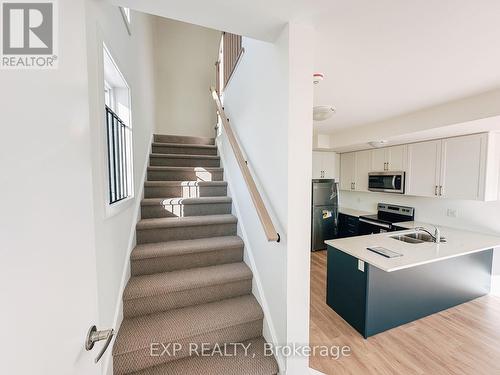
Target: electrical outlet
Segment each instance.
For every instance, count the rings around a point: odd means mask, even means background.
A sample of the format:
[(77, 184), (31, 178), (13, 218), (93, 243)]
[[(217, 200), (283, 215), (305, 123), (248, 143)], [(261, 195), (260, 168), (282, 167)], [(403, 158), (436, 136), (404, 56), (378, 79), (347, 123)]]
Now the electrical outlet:
[(456, 218), (458, 216), (457, 209), (448, 208), (447, 211), (447, 216), (450, 217)]

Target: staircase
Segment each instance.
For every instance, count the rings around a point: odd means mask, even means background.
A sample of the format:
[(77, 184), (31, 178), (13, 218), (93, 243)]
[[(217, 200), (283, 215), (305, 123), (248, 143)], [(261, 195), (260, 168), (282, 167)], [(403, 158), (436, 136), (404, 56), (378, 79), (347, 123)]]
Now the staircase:
[(155, 135), (141, 205), (141, 219), (136, 228), (137, 247), (131, 253), (131, 277), (123, 293), (123, 309), (124, 319), (119, 329), (113, 349), (114, 374), (157, 375), (218, 375), (222, 374), (271, 375), (279, 373), (274, 357), (265, 355), (264, 348), (265, 341), (262, 336), (263, 312), (252, 293), (252, 272), (243, 261), (244, 242), (237, 235), (237, 218), (231, 214), (232, 200), (227, 195), (227, 183), (223, 181), (223, 171), (213, 138)]

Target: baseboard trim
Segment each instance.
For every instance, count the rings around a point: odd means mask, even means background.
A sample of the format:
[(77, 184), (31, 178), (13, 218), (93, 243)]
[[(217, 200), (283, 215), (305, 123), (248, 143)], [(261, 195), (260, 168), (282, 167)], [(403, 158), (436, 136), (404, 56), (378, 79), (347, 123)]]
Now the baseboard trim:
[[(123, 303), (122, 296), (127, 283), (130, 278), (130, 255), (136, 244), (135, 229), (141, 215), (141, 201), (144, 195), (144, 182), (146, 181), (147, 173), (147, 168), (149, 165), (149, 155), (151, 154), (154, 135), (153, 132), (150, 137), (150, 140), (145, 162), (143, 168), (141, 183), (138, 193), (135, 197), (136, 200), (134, 205), (135, 215), (130, 230), (127, 253), (125, 258), (120, 289), (115, 306), (116, 306), (113, 324), (113, 328), (117, 331), (123, 319)], [(108, 350), (104, 355), (103, 360), (103, 374), (109, 375), (113, 374), (112, 350)]]

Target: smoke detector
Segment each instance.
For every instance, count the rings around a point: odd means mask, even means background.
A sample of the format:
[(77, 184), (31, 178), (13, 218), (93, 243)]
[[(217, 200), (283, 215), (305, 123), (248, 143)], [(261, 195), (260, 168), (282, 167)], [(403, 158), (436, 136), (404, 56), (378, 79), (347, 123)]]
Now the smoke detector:
[(324, 74), (322, 73), (314, 73), (313, 76), (313, 83), (315, 84), (319, 84), (322, 80), (323, 82), (324, 76)]
[(334, 115), (336, 111), (334, 107), (329, 105), (320, 105), (322, 106), (317, 106), (313, 107), (313, 120), (316, 121), (323, 121), (328, 119)]

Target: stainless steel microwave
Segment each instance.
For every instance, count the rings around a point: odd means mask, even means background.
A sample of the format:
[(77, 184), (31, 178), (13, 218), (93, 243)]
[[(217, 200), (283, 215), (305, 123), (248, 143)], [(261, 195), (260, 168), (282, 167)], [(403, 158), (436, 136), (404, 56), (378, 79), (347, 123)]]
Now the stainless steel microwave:
[(384, 192), (391, 193), (404, 194), (405, 190), (405, 172), (402, 171), (398, 172), (394, 172), (390, 171), (388, 172), (372, 172), (368, 174), (368, 190), (376, 192)]

